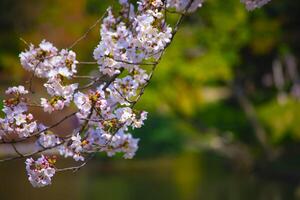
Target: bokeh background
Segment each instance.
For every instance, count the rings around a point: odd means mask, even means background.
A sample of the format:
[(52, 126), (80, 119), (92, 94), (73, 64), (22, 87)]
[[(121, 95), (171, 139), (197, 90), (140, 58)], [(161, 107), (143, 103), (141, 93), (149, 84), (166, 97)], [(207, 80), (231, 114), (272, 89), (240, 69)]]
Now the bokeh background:
[[(300, 199), (300, 78), (299, 74), (300, 34), (300, 1), (292, 0), (275, 0), (261, 9), (248, 13), (238, 0), (207, 0), (203, 7), (192, 15), (186, 18), (172, 45), (168, 48), (154, 76), (153, 80), (139, 103), (138, 108), (149, 111), (149, 117), (144, 127), (134, 132), (135, 136), (140, 138), (140, 148), (135, 158), (129, 161), (118, 158), (110, 158), (100, 155), (77, 173), (68, 172), (55, 175), (52, 186), (40, 189), (34, 189), (27, 180), (23, 160), (0, 164), (0, 199), (56, 199), (91, 200), (95, 199), (118, 200), (156, 199), (187, 200), (203, 199), (208, 200), (261, 200)], [(18, 54), (27, 47), (19, 38), (37, 44), (43, 39), (47, 39), (60, 48), (67, 47), (87, 30), (105, 10), (110, 5), (116, 6), (117, 0), (77, 0), (71, 1), (49, 0), (0, 0), (0, 92), (4, 95), (4, 90), (11, 85), (25, 84), (30, 76), (20, 66)], [(99, 26), (74, 48), (80, 61), (92, 61), (92, 52), (99, 40)], [(34, 109), (35, 114), (47, 124), (56, 118)], [(34, 79), (35, 99), (41, 94), (42, 83)], [(81, 66), (80, 73), (84, 74), (92, 71), (93, 66)], [(72, 120), (58, 129), (62, 133), (74, 123)], [(169, 16), (171, 22), (176, 20), (176, 16)], [(72, 161), (64, 161), (64, 165), (70, 165)], [(6, 152), (2, 149), (1, 155), (5, 156)]]

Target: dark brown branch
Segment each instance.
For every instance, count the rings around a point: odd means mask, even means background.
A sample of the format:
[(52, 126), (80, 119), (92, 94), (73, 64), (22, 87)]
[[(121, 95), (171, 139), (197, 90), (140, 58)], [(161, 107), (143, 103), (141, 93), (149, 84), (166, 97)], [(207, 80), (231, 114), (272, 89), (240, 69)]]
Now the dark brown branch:
[(12, 146), (14, 150), (20, 157), (24, 157), (24, 155), (17, 150), (19, 149), (17, 149), (15, 144), (13, 143), (11, 143)]

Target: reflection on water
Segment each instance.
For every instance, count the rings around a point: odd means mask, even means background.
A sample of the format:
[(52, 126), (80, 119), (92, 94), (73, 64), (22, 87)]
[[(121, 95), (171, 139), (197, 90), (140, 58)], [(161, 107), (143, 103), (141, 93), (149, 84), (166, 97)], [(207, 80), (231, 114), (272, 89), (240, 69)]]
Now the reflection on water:
[(173, 158), (169, 158), (149, 160), (138, 160), (124, 161), (120, 160), (108, 161), (94, 161), (77, 173), (66, 172), (61, 174), (56, 175), (52, 186), (39, 189), (32, 188), (26, 178), (23, 161), (17, 161), (0, 164), (0, 174), (1, 178), (0, 191), (1, 192), (0, 199), (49, 200), (66, 200), (70, 199), (75, 200), (81, 200), (85, 199), (92, 200), (96, 199), (113, 200), (178, 200), (193, 200), (197, 199), (210, 200), (276, 200), (297, 199), (299, 196), (299, 190), (296, 185), (274, 181), (260, 179), (253, 175), (234, 172), (219, 157), (198, 155), (189, 153)]

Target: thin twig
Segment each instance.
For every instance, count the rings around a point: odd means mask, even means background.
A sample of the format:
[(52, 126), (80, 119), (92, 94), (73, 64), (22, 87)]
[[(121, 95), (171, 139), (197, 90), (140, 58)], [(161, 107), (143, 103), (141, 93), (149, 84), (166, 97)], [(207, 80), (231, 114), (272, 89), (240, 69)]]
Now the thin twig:
[(72, 78), (79, 79), (86, 79), (95, 80), (96, 78), (97, 77), (89, 76), (85, 76), (77, 75), (73, 75)]
[(98, 63), (95, 61), (79, 61), (78, 64), (81, 65), (79, 64), (84, 65), (94, 65)]
[(11, 143), (12, 146), (14, 150), (20, 157), (24, 157), (24, 155), (23, 154), (19, 152), (14, 143)]
[(77, 166), (64, 168), (58, 169), (56, 169), (56, 172), (60, 172), (69, 171), (76, 172), (86, 165), (91, 159), (92, 161), (92, 159), (95, 155), (95, 153), (92, 153), (91, 156), (88, 157), (85, 162), (84, 161), (81, 165)]
[(90, 32), (95, 26), (101, 22), (106, 15), (107, 13), (107, 11), (105, 11), (103, 15), (99, 18), (97, 20), (93, 25), (88, 28), (88, 30), (83, 34), (85, 35), (83, 35), (70, 45), (69, 49), (71, 49), (78, 44), (81, 40), (85, 39)]

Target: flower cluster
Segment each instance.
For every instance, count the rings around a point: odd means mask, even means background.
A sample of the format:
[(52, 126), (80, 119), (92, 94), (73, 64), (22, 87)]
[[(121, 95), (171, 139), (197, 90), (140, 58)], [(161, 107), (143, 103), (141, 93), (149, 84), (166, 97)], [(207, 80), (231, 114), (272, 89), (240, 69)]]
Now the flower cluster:
[[(58, 136), (57, 136), (54, 134), (50, 132), (42, 132), (40, 135), (39, 139), (37, 141), (38, 145), (42, 146), (44, 148), (48, 148), (53, 147), (61, 143), (61, 141)], [(45, 128), (41, 129), (44, 130), (44, 129)]]
[(93, 111), (94, 110), (97, 112), (102, 114), (102, 116), (106, 115), (110, 110), (104, 91), (102, 89), (103, 86), (99, 86), (96, 91), (90, 91), (86, 94), (79, 92), (77, 92), (74, 96), (74, 101), (79, 111), (77, 115), (79, 119), (84, 119), (88, 117)]
[(48, 79), (44, 85), (47, 89), (48, 93), (52, 98), (49, 100), (45, 98), (41, 98), (41, 104), (45, 111), (50, 113), (56, 110), (62, 110), (64, 107), (69, 105), (73, 97), (72, 95), (77, 88), (78, 84), (64, 85), (64, 79), (70, 79), (77, 72), (76, 67), (77, 62), (75, 52), (69, 50), (63, 49), (60, 51), (49, 42), (43, 40), (36, 49), (31, 43), (28, 50), (20, 54), (20, 60), (23, 67), (27, 70), (33, 72), (35, 76)]
[(16, 133), (18, 138), (28, 137), (37, 130), (37, 123), (33, 119), (33, 115), (30, 113), (28, 113), (28, 108), (26, 102), (26, 98), (22, 97), (29, 92), (22, 86), (17, 87), (12, 87), (7, 89), (5, 94), (12, 95), (12, 97), (8, 99), (3, 101), (4, 105), (3, 111), (6, 117), (0, 119), (0, 139), (13, 139), (8, 136), (14, 137)]
[(259, 8), (270, 2), (272, 0), (241, 0), (241, 2), (245, 4), (246, 8), (249, 10), (253, 10), (257, 8)]
[(25, 87), (21, 85), (19, 86), (9, 87), (6, 91), (5, 93), (8, 95), (14, 95), (18, 96), (20, 95), (24, 95), (28, 94), (28, 92), (25, 88)]
[(72, 158), (76, 161), (84, 161), (84, 157), (82, 155), (83, 151), (83, 147), (85, 143), (83, 142), (81, 137), (78, 132), (77, 134), (72, 136), (70, 140), (64, 145), (59, 147), (59, 153), (65, 157), (74, 157)]
[(37, 76), (43, 78), (51, 78), (58, 75), (69, 78), (76, 72), (76, 65), (79, 61), (76, 61), (76, 55), (73, 51), (64, 49), (59, 52), (57, 48), (53, 46), (53, 44), (44, 40), (39, 44), (39, 46), (35, 48), (33, 44), (29, 45), (29, 49), (26, 51), (21, 53), (20, 56), (21, 65), (27, 70), (33, 72)]
[(101, 129), (97, 128), (99, 129), (90, 129), (89, 132), (89, 136), (86, 141), (85, 150), (85, 151), (89, 152), (93, 152), (97, 151), (102, 152), (106, 152), (109, 157), (113, 156), (117, 153), (123, 153), (123, 157), (127, 159), (129, 159), (133, 158), (138, 148), (138, 143), (139, 139), (137, 139), (133, 138), (131, 134), (127, 133), (126, 135), (123, 130), (119, 130), (116, 134), (112, 135), (107, 133)]
[[(74, 95), (74, 101), (79, 110), (78, 117), (83, 123), (86, 119), (90, 128), (86, 133), (87, 140), (82, 140), (77, 134), (76, 140), (73, 137), (67, 148), (63, 147), (62, 153), (67, 157), (72, 155), (74, 159), (77, 159), (80, 153), (89, 152), (105, 151), (109, 155), (113, 155), (112, 152), (121, 152), (125, 153), (124, 157), (128, 158), (132, 158), (132, 156), (137, 149), (137, 139), (134, 139), (129, 133), (125, 134), (124, 131), (127, 131), (129, 127), (134, 128), (139, 128), (143, 125), (143, 121), (147, 118), (147, 112), (143, 111), (142, 112), (134, 111), (129, 107), (121, 107), (124, 100), (119, 93), (109, 87), (106, 90), (102, 84), (96, 91), (90, 91), (87, 95), (79, 92)], [(74, 148), (74, 141), (79, 141), (76, 143), (78, 148)], [(113, 84), (111, 88), (116, 87)]]
[(51, 178), (54, 176), (55, 172), (56, 172), (54, 167), (55, 159), (52, 159), (43, 155), (35, 161), (34, 159), (30, 158), (26, 159), (26, 169), (28, 176), (28, 178), (33, 187), (43, 187), (47, 185), (51, 184)]
[(77, 83), (64, 86), (63, 84), (62, 86), (62, 81), (59, 77), (55, 77), (48, 80), (49, 81), (43, 85), (46, 87), (48, 94), (52, 97), (50, 100), (44, 99), (46, 98), (41, 98), (41, 105), (44, 109), (44, 111), (50, 113), (56, 110), (61, 110), (66, 106), (68, 106), (73, 98), (73, 95), (75, 91), (78, 87)]
[[(123, 17), (116, 18), (112, 13), (111, 9), (108, 10), (108, 16), (103, 21), (101, 28), (101, 40), (94, 52), (94, 58), (98, 61), (100, 72), (101, 72), (110, 76), (120, 73), (121, 69), (127, 69), (130, 73), (137, 68), (137, 64), (154, 57), (158, 57), (160, 52), (163, 50), (167, 43), (169, 43), (172, 36), (172, 29), (165, 22), (163, 18), (163, 14), (160, 10), (161, 10), (162, 3), (154, 3), (155, 1), (150, 1), (152, 6), (157, 5), (157, 9), (150, 9), (149, 4), (145, 2), (139, 2), (139, 12), (135, 13), (133, 11), (129, 18), (130, 24), (121, 18)], [(133, 6), (127, 6), (133, 9)], [(144, 73), (142, 70), (140, 73)]]
[(178, 12), (183, 12), (189, 7), (187, 11), (189, 12), (193, 12), (197, 10), (200, 6), (201, 7), (204, 0), (195, 0), (192, 2), (188, 0), (167, 0), (167, 7), (169, 8), (173, 8)]

